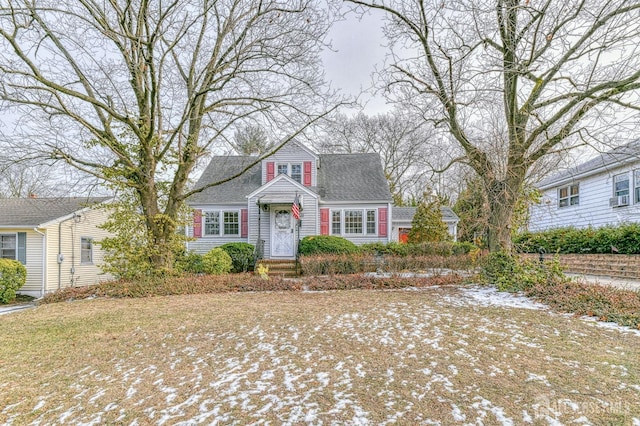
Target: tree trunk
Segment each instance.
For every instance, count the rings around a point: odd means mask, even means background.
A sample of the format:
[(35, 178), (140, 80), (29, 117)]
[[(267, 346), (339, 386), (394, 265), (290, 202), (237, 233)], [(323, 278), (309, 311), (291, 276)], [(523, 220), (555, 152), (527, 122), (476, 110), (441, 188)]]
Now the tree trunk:
[(518, 189), (510, 188), (509, 184), (500, 180), (491, 180), (485, 183), (487, 192), (487, 198), (489, 206), (488, 229), (488, 239), (487, 243), (490, 253), (503, 250), (510, 254), (512, 249), (511, 232), (511, 225), (514, 211), (517, 200)]

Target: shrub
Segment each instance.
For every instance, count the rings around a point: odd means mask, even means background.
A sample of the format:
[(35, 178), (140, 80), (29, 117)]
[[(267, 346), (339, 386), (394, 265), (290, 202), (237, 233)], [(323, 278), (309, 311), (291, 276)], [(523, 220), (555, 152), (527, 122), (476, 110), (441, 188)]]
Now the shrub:
[(175, 263), (175, 267), (178, 272), (183, 272), (197, 274), (205, 273), (205, 268), (203, 258), (203, 256), (197, 253), (193, 252), (186, 252), (177, 256)]
[(203, 272), (207, 274), (218, 275), (229, 273), (232, 269), (232, 260), (228, 253), (219, 247), (211, 250), (209, 252), (202, 256), (203, 266)]
[(617, 226), (608, 226), (597, 228), (585, 228), (579, 229), (571, 227), (557, 228), (539, 232), (522, 232), (514, 238), (514, 245), (519, 251), (527, 253), (536, 253), (541, 247), (548, 253), (609, 253), (613, 252), (623, 254), (640, 254), (640, 223), (629, 223)]
[(546, 283), (536, 284), (526, 291), (526, 295), (542, 302), (558, 310), (573, 313), (577, 315), (585, 315), (595, 317), (599, 320), (616, 322), (621, 325), (640, 329), (640, 292), (566, 280), (553, 280)]
[(477, 250), (478, 250), (478, 247), (474, 244), (470, 242), (455, 242), (452, 247), (452, 251), (453, 255), (468, 254)]
[(484, 259), (480, 276), (481, 280), (485, 283), (494, 285), (501, 291), (517, 292), (526, 290), (540, 284), (546, 284), (551, 282), (568, 280), (563, 274), (561, 268), (557, 259), (541, 263), (523, 259), (517, 257), (501, 251), (490, 254)]
[(7, 259), (0, 259), (0, 303), (5, 304), (14, 300), (16, 296), (16, 291), (24, 285), (26, 281), (26, 268), (19, 261)]
[(253, 270), (255, 261), (254, 260), (254, 246), (251, 244), (243, 242), (233, 242), (224, 244), (220, 248), (227, 252), (231, 258), (233, 266), (232, 272), (237, 273)]
[(320, 275), (351, 274), (381, 270), (385, 272), (395, 273), (408, 271), (415, 272), (437, 269), (472, 269), (474, 265), (473, 258), (469, 255), (447, 256), (430, 255), (426, 256), (402, 256), (388, 255), (380, 256), (372, 254), (348, 255), (318, 255), (302, 256), (300, 260), (301, 270), (304, 275)]
[(310, 236), (304, 237), (300, 243), (299, 250), (301, 255), (322, 254), (352, 254), (359, 253), (360, 249), (352, 242), (344, 238), (335, 236), (322, 235), (320, 236)]
[(344, 254), (340, 255), (332, 254), (317, 254), (315, 255), (305, 255), (300, 258), (301, 271), (303, 275), (312, 276), (342, 274), (350, 274), (367, 271), (375, 271), (374, 259), (361, 254)]

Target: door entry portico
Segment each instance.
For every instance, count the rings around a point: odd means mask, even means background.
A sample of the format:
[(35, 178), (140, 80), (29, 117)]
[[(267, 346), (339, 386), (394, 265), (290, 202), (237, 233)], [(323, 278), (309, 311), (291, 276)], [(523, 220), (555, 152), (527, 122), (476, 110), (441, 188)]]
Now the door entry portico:
[(271, 257), (284, 257), (293, 258), (295, 254), (295, 241), (294, 222), (290, 209), (280, 208), (276, 208), (272, 211), (271, 242)]

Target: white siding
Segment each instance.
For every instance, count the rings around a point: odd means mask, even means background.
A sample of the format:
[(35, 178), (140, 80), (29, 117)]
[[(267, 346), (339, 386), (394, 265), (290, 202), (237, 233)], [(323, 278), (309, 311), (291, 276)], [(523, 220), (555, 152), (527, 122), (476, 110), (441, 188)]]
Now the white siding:
[[(110, 234), (106, 231), (97, 227), (107, 219), (108, 212), (102, 209), (83, 211), (76, 218), (52, 223), (46, 228), (47, 238), (47, 279), (46, 292), (54, 291), (60, 288), (72, 286), (83, 286), (90, 285), (114, 278), (110, 275), (103, 273), (101, 267), (104, 262), (104, 253), (97, 242)], [(82, 264), (80, 255), (82, 237), (92, 238), (94, 242), (92, 250), (92, 263)], [(62, 262), (58, 264), (58, 257), (60, 253), (64, 256)]]
[[(318, 221), (318, 210), (317, 199), (312, 195), (302, 191), (290, 182), (284, 179), (274, 183), (263, 191), (255, 196), (249, 199), (249, 243), (256, 245), (258, 238), (258, 223), (260, 223), (260, 237), (264, 242), (264, 252), (265, 258), (269, 257), (271, 246), (270, 247), (271, 225), (271, 211), (279, 206), (290, 208), (297, 191), (301, 198), (302, 209), (301, 214), (300, 239), (310, 235), (317, 235), (319, 226)], [(291, 201), (280, 205), (271, 206), (265, 211), (259, 211), (256, 203), (258, 198), (266, 196)]]
[[(376, 234), (362, 235), (345, 234), (337, 235), (347, 239), (358, 245), (369, 243), (379, 242), (386, 243), (391, 241), (391, 206), (388, 204), (355, 203), (351, 204), (324, 204), (319, 207), (324, 208), (330, 208), (329, 223), (329, 235), (336, 235), (332, 233), (332, 212), (335, 210), (376, 210)], [(387, 208), (387, 218), (388, 222), (387, 231), (387, 236), (378, 236), (378, 226), (379, 222), (378, 211), (379, 208)], [(366, 218), (364, 218), (363, 227), (366, 227)], [(342, 225), (344, 229), (344, 223)]]
[[(302, 163), (306, 161), (312, 161), (312, 178), (311, 185), (312, 187), (317, 186), (317, 157), (312, 154), (306, 149), (295, 143), (289, 143), (277, 152), (263, 161), (262, 164), (262, 183), (266, 184), (267, 168), (266, 163), (273, 162), (276, 164), (275, 172), (275, 176), (277, 176), (277, 163)], [(304, 168), (303, 171), (302, 169), (304, 180)]]
[[(529, 230), (538, 231), (553, 228), (571, 226), (579, 228), (591, 226), (596, 227), (619, 224), (626, 222), (640, 222), (640, 203), (635, 203), (634, 196), (633, 170), (640, 169), (640, 162), (634, 164), (616, 168), (612, 168), (607, 171), (543, 190), (541, 202), (531, 207), (530, 212)], [(609, 207), (609, 200), (613, 195), (613, 176), (628, 172), (630, 187), (630, 205), (623, 207)], [(579, 184), (579, 204), (565, 207), (558, 207), (558, 189), (568, 184)]]
[[(187, 245), (188, 249), (199, 254), (204, 254), (214, 248), (230, 242), (248, 242), (247, 238), (241, 237), (241, 228), (240, 230), (240, 234), (235, 236), (224, 235), (220, 236), (204, 236), (204, 216), (203, 218), (202, 227), (203, 237), (193, 241), (189, 241)], [(247, 208), (247, 204), (234, 204), (230, 205), (197, 205), (191, 206), (195, 209), (200, 209), (204, 212), (209, 211), (237, 211), (239, 214), (238, 218), (240, 222), (240, 229), (242, 225), (241, 210)], [(189, 229), (189, 235), (193, 237), (193, 229)]]

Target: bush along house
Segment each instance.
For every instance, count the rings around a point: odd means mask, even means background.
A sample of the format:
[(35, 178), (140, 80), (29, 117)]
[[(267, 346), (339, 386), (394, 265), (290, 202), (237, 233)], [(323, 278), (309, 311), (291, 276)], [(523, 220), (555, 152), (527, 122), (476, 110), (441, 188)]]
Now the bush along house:
[[(272, 155), (253, 166), (240, 177), (206, 189), (190, 198), (188, 203), (194, 210), (194, 222), (189, 231), (194, 240), (188, 243), (188, 249), (201, 254), (228, 242), (247, 242), (255, 246), (258, 258), (273, 259), (295, 259), (299, 240), (311, 235), (333, 235), (343, 237), (357, 244), (392, 241), (392, 198), (379, 156), (375, 154), (317, 154), (298, 142), (292, 141)], [(215, 156), (210, 162), (195, 187), (200, 187), (229, 178), (256, 161), (256, 156)]]

